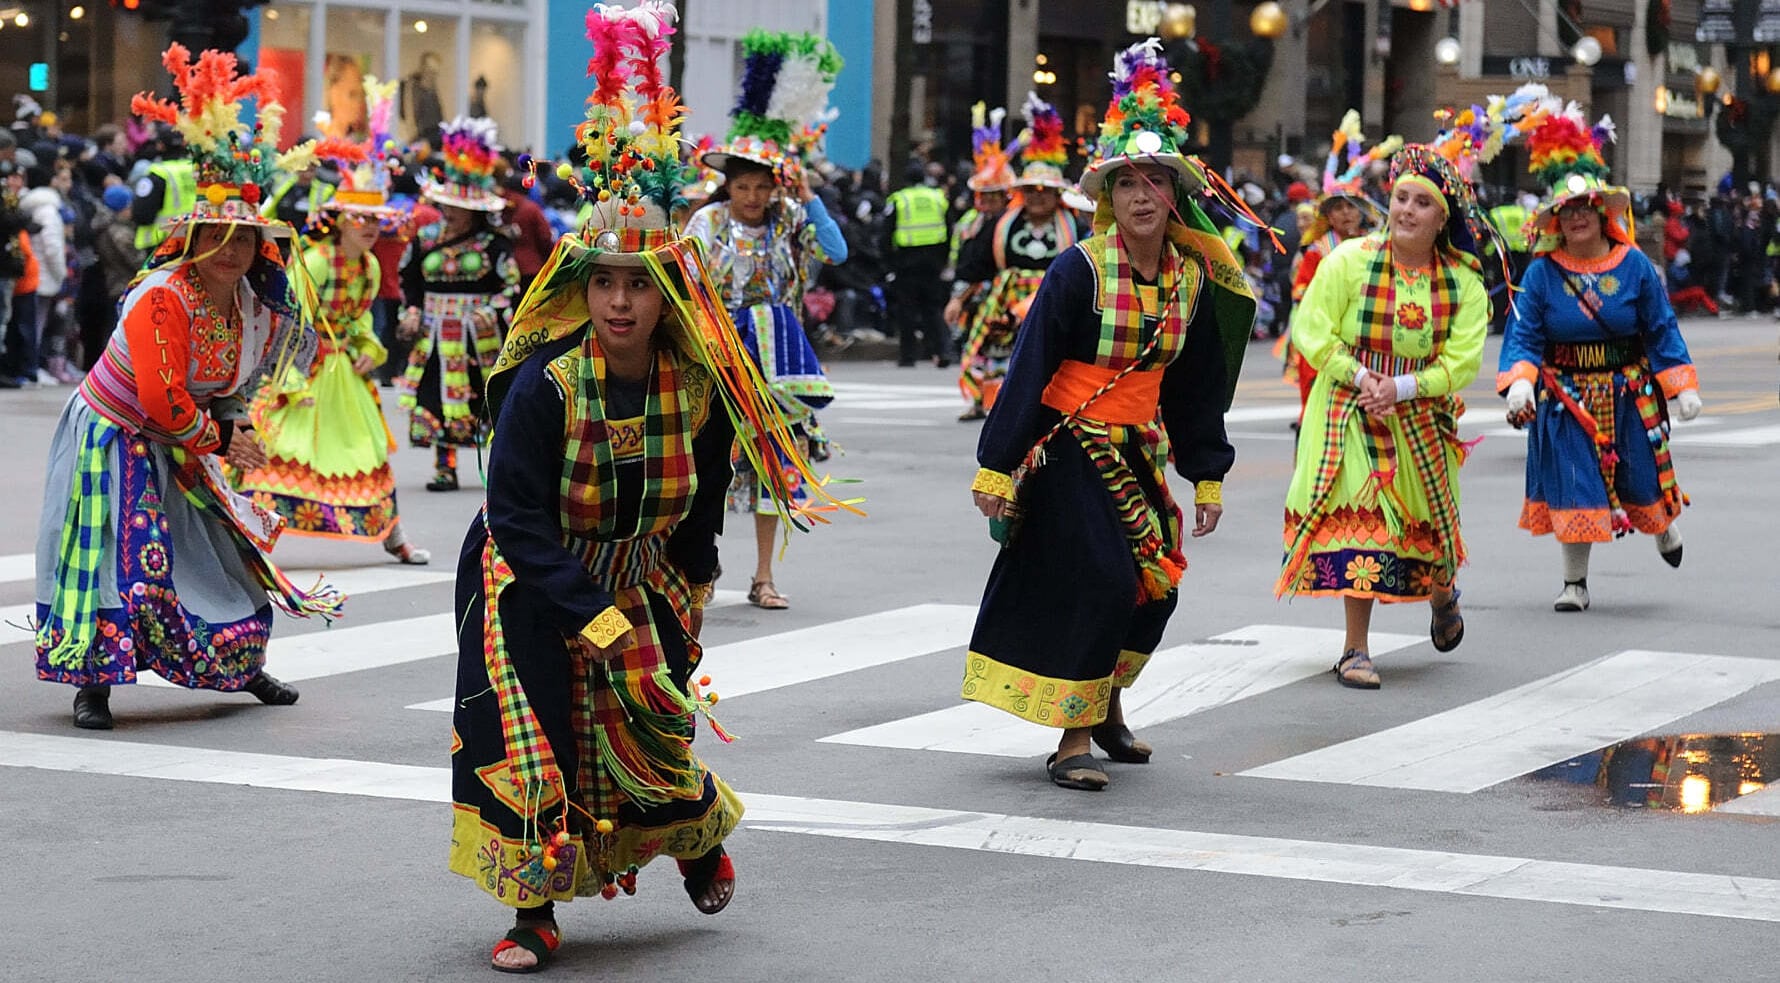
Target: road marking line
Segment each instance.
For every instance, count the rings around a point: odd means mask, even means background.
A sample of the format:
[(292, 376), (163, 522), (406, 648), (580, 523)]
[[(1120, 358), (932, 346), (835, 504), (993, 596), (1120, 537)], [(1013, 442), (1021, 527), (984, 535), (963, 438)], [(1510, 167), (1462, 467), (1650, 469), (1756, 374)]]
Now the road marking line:
[(857, 395), (874, 397), (907, 395), (912, 397), (951, 396), (961, 400), (961, 391), (957, 385), (868, 383), (854, 382), (834, 382), (838, 401)]
[(1780, 425), (1766, 426), (1714, 432), (1698, 435), (1689, 435), (1677, 441), (1678, 445), (1683, 448), (1699, 445), (1718, 447), (1746, 447), (1767, 446), (1780, 442)]
[[(945, 425), (950, 421), (941, 419), (870, 417), (856, 417), (838, 414), (830, 418), (836, 425), (855, 426), (865, 425), (872, 426), (936, 427)], [(952, 404), (954, 408), (959, 404)]]
[[(268, 647), (266, 669), (288, 683), (371, 669), (384, 668), (457, 652), (454, 616), (447, 613), (347, 627), (334, 627), (292, 636), (274, 636)], [(152, 673), (140, 673), (137, 684), (165, 688), (181, 688)]]
[[(874, 803), (743, 793), (748, 810), (743, 822), (751, 830), (988, 852), (1022, 856), (1408, 890), (1444, 894), (1772, 922), (1780, 922), (1780, 880), (1389, 847), (1105, 824)], [(432, 803), (449, 801), (450, 769), (332, 758), (310, 758), (17, 732), (0, 732), (0, 766), (76, 773), (350, 795)]]
[(1464, 793), (1470, 793), (1625, 740), (1724, 701), (1758, 685), (1780, 679), (1780, 660), (1633, 650), (1611, 655), (1442, 713), (1239, 773), (1243, 776)]
[[(1158, 651), (1143, 671), (1137, 686), (1123, 692), (1122, 703), (1128, 724), (1135, 728), (1155, 726), (1329, 672), (1344, 637), (1340, 630), (1267, 625), (1256, 625), (1219, 635), (1211, 640)], [(822, 738), (827, 743), (1015, 757), (1039, 756), (1055, 748), (1055, 733), (985, 704), (972, 702)], [(1374, 634), (1372, 653), (1383, 654), (1426, 641), (1419, 636)]]
[[(711, 688), (725, 700), (910, 659), (962, 645), (968, 638), (978, 609), (962, 605), (924, 604), (706, 648), (698, 669), (715, 677)], [(407, 709), (451, 713), (453, 697), (412, 704)]]
[[(454, 581), (456, 576), (454, 568), (427, 568), (393, 564), (375, 566), (339, 568), (329, 571), (302, 569), (285, 571), (291, 582), (301, 588), (310, 588), (319, 577), (348, 596), (345, 622), (350, 624), (353, 620), (351, 598), (380, 592)], [(36, 615), (36, 604), (30, 604), (0, 607), (0, 644), (30, 641), (31, 633), (23, 627)]]
[(0, 556), (0, 583), (7, 583), (27, 581), (33, 581), (35, 577), (35, 553), (30, 553), (17, 554)]
[(1780, 786), (1770, 786), (1747, 795), (1742, 796), (1714, 807), (1713, 812), (1775, 817), (1780, 817)]
[(830, 407), (835, 413), (875, 410), (955, 409), (968, 405), (959, 393), (955, 392), (949, 397), (871, 398), (838, 400)]

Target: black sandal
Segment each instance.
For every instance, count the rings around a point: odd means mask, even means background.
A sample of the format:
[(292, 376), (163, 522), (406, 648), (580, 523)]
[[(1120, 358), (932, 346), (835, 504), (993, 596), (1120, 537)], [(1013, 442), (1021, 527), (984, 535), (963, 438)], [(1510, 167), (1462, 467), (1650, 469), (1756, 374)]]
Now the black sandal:
[(1092, 791), (1103, 791), (1111, 782), (1091, 754), (1081, 754), (1059, 761), (1055, 752), (1046, 759), (1047, 772), (1053, 784), (1061, 788)]
[[(554, 922), (534, 925), (515, 925), (495, 947), (491, 955), (491, 968), (498, 972), (513, 974), (529, 974), (539, 972), (546, 968), (561, 943), (561, 935)], [(522, 948), (532, 953), (536, 960), (530, 967), (506, 967), (492, 961), (493, 957), (515, 948)]]
[(299, 693), (297, 689), (276, 679), (263, 671), (257, 673), (243, 687), (243, 691), (250, 693), (266, 705), (281, 706), (291, 705), (297, 702)]
[[(733, 900), (736, 877), (732, 862), (720, 844), (695, 860), (677, 860), (677, 866), (683, 878), (684, 887), (695, 906), (703, 913), (713, 915), (722, 911)], [(713, 885), (726, 879), (730, 884), (730, 892), (713, 906), (707, 906), (703, 898)]]
[(1091, 731), (1091, 738), (1096, 745), (1106, 752), (1110, 760), (1121, 763), (1144, 764), (1150, 761), (1153, 750), (1146, 742), (1138, 741), (1126, 724), (1107, 721), (1093, 727)]
[[(1430, 637), (1436, 651), (1443, 653), (1456, 649), (1462, 641), (1465, 633), (1465, 624), (1463, 616), (1457, 607), (1462, 592), (1455, 586), (1446, 605), (1436, 606), (1430, 601), (1431, 612)], [(1456, 622), (1456, 634), (1450, 633)], [(1443, 634), (1449, 639), (1442, 643)]]
[(78, 689), (73, 701), (73, 723), (77, 728), (97, 730), (112, 730), (115, 724), (108, 705), (110, 690), (109, 686), (84, 686)]
[(455, 470), (437, 469), (434, 478), (425, 485), (425, 489), (430, 492), (440, 492), (455, 491), (460, 488), (459, 480)]
[(1339, 684), (1345, 687), (1366, 690), (1378, 690), (1381, 684), (1378, 674), (1367, 653), (1357, 649), (1347, 649), (1334, 666), (1332, 670)]

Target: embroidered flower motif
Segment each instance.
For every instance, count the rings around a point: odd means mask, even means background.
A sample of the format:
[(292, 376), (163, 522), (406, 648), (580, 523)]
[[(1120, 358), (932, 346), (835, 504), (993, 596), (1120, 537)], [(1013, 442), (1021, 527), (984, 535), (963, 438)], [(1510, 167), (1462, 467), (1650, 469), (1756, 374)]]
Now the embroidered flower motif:
[(1078, 694), (1071, 694), (1057, 704), (1060, 711), (1068, 718), (1073, 720), (1078, 717), (1088, 709), (1089, 702)]
[(320, 505), (310, 502), (305, 502), (298, 506), (292, 520), (294, 525), (299, 529), (312, 530), (320, 528), (323, 521), (323, 513)]
[(354, 520), (352, 510), (345, 506), (335, 506), (332, 510), (333, 520), (337, 531), (346, 535), (354, 534)]
[(1432, 594), (1434, 587), (1434, 569), (1430, 566), (1422, 566), (1411, 575), (1411, 581), (1415, 595)]
[(263, 491), (255, 491), (251, 497), (251, 501), (254, 506), (262, 511), (271, 512), (276, 511), (276, 501), (270, 493)]
[(1418, 304), (1412, 303), (1405, 303), (1398, 307), (1396, 313), (1396, 320), (1398, 325), (1407, 330), (1420, 330), (1428, 325), (1428, 315), (1426, 310)]
[(1369, 591), (1382, 577), (1382, 568), (1378, 560), (1371, 556), (1360, 556), (1349, 561), (1345, 571), (1346, 577), (1357, 590)]
[(1036, 678), (1030, 675), (1023, 675), (1015, 682), (1015, 688), (1025, 695), (1031, 695), (1036, 686)]
[(1601, 296), (1613, 296), (1619, 291), (1621, 284), (1614, 274), (1605, 274), (1596, 279), (1595, 288)]
[(151, 541), (143, 546), (138, 554), (144, 573), (151, 577), (159, 578), (165, 576), (168, 571), (168, 557), (165, 549), (160, 543)]

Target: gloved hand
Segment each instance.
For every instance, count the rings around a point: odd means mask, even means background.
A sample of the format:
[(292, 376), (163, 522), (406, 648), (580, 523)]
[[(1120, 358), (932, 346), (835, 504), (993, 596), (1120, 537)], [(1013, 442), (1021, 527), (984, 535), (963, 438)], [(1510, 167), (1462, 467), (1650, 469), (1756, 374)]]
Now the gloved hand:
[(1702, 401), (1697, 390), (1692, 388), (1681, 391), (1675, 399), (1678, 417), (1684, 421), (1691, 421), (1698, 416), (1702, 408)]
[(1531, 381), (1523, 378), (1515, 380), (1508, 389), (1506, 396), (1508, 413), (1511, 417), (1524, 414), (1532, 409), (1534, 401), (1534, 388)]

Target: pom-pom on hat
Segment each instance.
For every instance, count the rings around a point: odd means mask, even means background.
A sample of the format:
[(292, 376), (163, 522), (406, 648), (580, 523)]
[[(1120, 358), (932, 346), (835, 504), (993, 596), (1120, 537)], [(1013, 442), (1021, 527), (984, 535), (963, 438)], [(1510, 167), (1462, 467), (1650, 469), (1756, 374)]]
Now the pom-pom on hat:
[(735, 159), (777, 169), (790, 157), (804, 158), (811, 152), (835, 114), (828, 107), (829, 96), (844, 62), (834, 45), (826, 39), (812, 34), (755, 30), (742, 38), (743, 69), (738, 100), (731, 112), (731, 125), (725, 145), (703, 155), (704, 164), (722, 171)]
[(1016, 144), (1023, 166), (1015, 185), (1022, 188), (1049, 188), (1061, 191), (1071, 185), (1064, 177), (1063, 169), (1068, 160), (1068, 151), (1063, 136), (1063, 119), (1054, 106), (1030, 91), (1021, 110), (1026, 125)]
[[(195, 62), (185, 46), (173, 42), (161, 58), (180, 96), (179, 104), (141, 92), (132, 99), (132, 111), (143, 118), (171, 125), (181, 136), (196, 173), (197, 194), (190, 213), (172, 219), (173, 226), (204, 223), (228, 223), (261, 227), (272, 235), (289, 235), (290, 225), (259, 215), (265, 190), (279, 171), (299, 170), (314, 161), (315, 143), (306, 142), (281, 155), (276, 150), (284, 112), (273, 77), (268, 73), (241, 75), (235, 54), (210, 50), (201, 52)], [(258, 100), (257, 120), (250, 123), (241, 119), (245, 101)], [(175, 234), (166, 240), (171, 249), (181, 237)]]
[(1190, 115), (1180, 104), (1158, 38), (1152, 38), (1129, 47), (1117, 56), (1111, 76), (1112, 93), (1089, 164), (1080, 181), (1082, 192), (1098, 199), (1109, 173), (1126, 164), (1145, 163), (1162, 165), (1175, 172), (1178, 182), (1189, 190), (1209, 184), (1203, 165), (1184, 154), (1183, 148), (1190, 143)]
[(1632, 242), (1629, 190), (1609, 183), (1610, 170), (1600, 150), (1615, 138), (1614, 124), (1608, 115), (1592, 127), (1578, 105), (1572, 102), (1560, 107), (1555, 99), (1547, 101), (1526, 130), (1529, 153), (1529, 172), (1536, 181), (1550, 188), (1550, 196), (1535, 212), (1525, 232), (1536, 254), (1556, 250), (1562, 241), (1557, 213), (1574, 201), (1588, 201), (1602, 213), (1604, 234), (1620, 242)]
[(1011, 190), (1015, 179), (1002, 139), (1002, 124), (1007, 112), (1002, 108), (987, 110), (986, 103), (978, 101), (972, 108), (972, 136), (973, 172), (968, 182), (969, 189), (979, 193)]
[(441, 125), (440, 166), (420, 176), (420, 183), (426, 197), (438, 203), (476, 211), (499, 213), (507, 205), (496, 186), (495, 173), (500, 160), (501, 148), (497, 141), (497, 127), (493, 120), (483, 117), (460, 117)]

